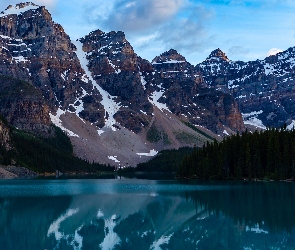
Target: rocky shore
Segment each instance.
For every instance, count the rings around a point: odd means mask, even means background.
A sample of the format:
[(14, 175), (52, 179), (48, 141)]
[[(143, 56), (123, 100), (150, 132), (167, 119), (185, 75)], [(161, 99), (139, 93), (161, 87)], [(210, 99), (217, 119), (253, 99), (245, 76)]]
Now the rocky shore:
[(38, 175), (37, 173), (28, 169), (24, 167), (8, 166), (4, 166), (0, 165), (0, 179), (5, 179), (24, 178), (30, 178), (37, 177)]

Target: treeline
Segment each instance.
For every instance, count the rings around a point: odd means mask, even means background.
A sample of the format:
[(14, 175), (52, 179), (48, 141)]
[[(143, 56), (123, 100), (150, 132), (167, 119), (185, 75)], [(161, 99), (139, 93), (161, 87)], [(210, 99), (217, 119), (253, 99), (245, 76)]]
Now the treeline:
[(56, 126), (52, 126), (55, 136), (48, 137), (46, 138), (12, 128), (11, 138), (14, 149), (7, 152), (3, 147), (0, 147), (0, 164), (7, 165), (14, 161), (16, 165), (23, 166), (40, 173), (45, 172), (54, 172), (58, 170), (62, 172), (88, 172), (95, 173), (99, 171), (113, 171), (115, 168), (108, 166), (89, 162), (81, 159), (74, 156), (73, 152), (73, 148), (69, 138), (65, 135), (63, 131)]
[(246, 131), (241, 134), (234, 135), (226, 138), (220, 143), (216, 141), (206, 144), (200, 149), (194, 148), (193, 152), (185, 157), (178, 170), (178, 176), (184, 178), (219, 179), (254, 179), (252, 178), (265, 179), (263, 178), (278, 180), (293, 179), (295, 176), (295, 130), (288, 131), (285, 127), (280, 129), (269, 129), (265, 131), (251, 133)]

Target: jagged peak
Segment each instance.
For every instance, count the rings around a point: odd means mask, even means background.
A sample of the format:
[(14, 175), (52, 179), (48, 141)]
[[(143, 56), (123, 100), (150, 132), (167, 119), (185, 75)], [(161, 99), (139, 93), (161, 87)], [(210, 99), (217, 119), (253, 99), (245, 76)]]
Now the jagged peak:
[(96, 30), (91, 32), (87, 35), (79, 39), (81, 41), (89, 40), (91, 41), (95, 41), (103, 39), (109, 39), (116, 38), (120, 40), (124, 40), (125, 38), (125, 33), (121, 31), (112, 31), (107, 33), (102, 31), (103, 30), (98, 29)]
[(171, 49), (163, 53), (159, 56), (155, 57), (152, 61), (152, 64), (165, 63), (183, 63), (187, 62), (185, 58), (185, 57), (180, 54), (174, 49)]
[(178, 54), (177, 50), (171, 48), (171, 49), (161, 54), (161, 56), (172, 55), (179, 55), (179, 52)]
[(18, 15), (26, 11), (34, 9), (38, 9), (40, 6), (35, 4), (31, 2), (22, 2), (18, 4), (17, 3), (14, 7), (13, 5), (9, 5), (4, 11), (0, 12), (0, 17), (6, 16), (9, 15)]
[(94, 37), (99, 36), (99, 37), (105, 34), (105, 32), (101, 31), (103, 30), (98, 29), (94, 31), (92, 31), (87, 35), (84, 37), (82, 38), (90, 37)]
[(224, 52), (219, 48), (217, 48), (217, 49), (211, 52), (209, 56), (206, 60), (210, 60), (223, 61), (228, 61), (226, 62), (230, 61)]

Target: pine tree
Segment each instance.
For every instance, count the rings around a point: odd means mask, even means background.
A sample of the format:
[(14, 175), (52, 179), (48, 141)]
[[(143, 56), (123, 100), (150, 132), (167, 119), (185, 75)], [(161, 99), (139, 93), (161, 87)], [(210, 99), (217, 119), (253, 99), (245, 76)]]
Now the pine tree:
[(269, 175), (274, 172), (275, 158), (275, 154), (274, 156), (275, 151), (274, 147), (274, 130), (270, 130), (268, 131), (269, 135), (268, 137), (267, 152), (267, 161), (266, 174)]
[(290, 131), (283, 129), (272, 129), (261, 132), (256, 132), (252, 134), (247, 132), (227, 138), (223, 141), (219, 143), (215, 141), (212, 143), (208, 143), (200, 150), (194, 149), (193, 153), (183, 162), (183, 169), (185, 169), (187, 175), (191, 176), (195, 174), (201, 178), (216, 178), (220, 179), (237, 178), (239, 179), (245, 177), (250, 179), (255, 178), (262, 178), (267, 177), (281, 179), (291, 178), (295, 177), (295, 131)]
[(245, 161), (246, 159), (245, 165), (245, 169), (247, 173), (247, 177), (250, 179), (252, 179), (252, 168), (251, 157), (250, 146), (248, 142), (246, 145), (246, 154), (245, 159), (246, 157)]

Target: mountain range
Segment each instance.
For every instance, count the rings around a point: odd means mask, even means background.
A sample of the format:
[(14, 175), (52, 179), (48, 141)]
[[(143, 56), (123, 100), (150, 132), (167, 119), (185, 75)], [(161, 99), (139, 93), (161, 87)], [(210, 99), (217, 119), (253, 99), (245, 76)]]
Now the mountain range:
[[(76, 156), (90, 161), (119, 166), (134, 166), (138, 163), (146, 161), (160, 150), (194, 145), (201, 146), (208, 140), (219, 140), (228, 135), (248, 129), (264, 129), (268, 127), (279, 127), (286, 124), (292, 129), (295, 118), (294, 78), (295, 52), (293, 48), (265, 59), (251, 62), (232, 61), (219, 49), (213, 51), (205, 61), (195, 66), (191, 64), (175, 50), (171, 49), (154, 58), (151, 62), (138, 56), (122, 31), (106, 33), (100, 30), (96, 30), (75, 41), (71, 41), (62, 26), (53, 21), (51, 15), (45, 7), (28, 2), (8, 6), (0, 15), (0, 113), (13, 127), (44, 136), (52, 136), (51, 124), (58, 126), (70, 137)], [(0, 138), (7, 138), (7, 128), (0, 123)]]

